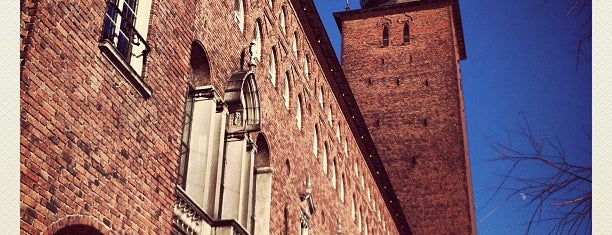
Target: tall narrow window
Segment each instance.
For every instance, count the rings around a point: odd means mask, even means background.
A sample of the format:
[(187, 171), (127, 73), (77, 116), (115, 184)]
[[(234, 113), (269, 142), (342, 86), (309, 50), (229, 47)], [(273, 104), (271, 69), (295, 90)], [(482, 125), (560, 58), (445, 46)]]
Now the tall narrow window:
[(355, 194), (353, 193), (351, 206), (351, 210), (352, 220), (355, 221), (356, 217), (355, 209), (355, 205), (356, 201), (355, 203), (356, 197), (355, 199)]
[(382, 46), (385, 47), (389, 46), (389, 34), (388, 27), (385, 25), (383, 29), (382, 36)]
[(318, 101), (321, 109), (325, 108), (324, 107), (323, 98), (323, 87), (321, 86), (317, 95)]
[(239, 27), (240, 31), (243, 31), (244, 29), (244, 7), (243, 0), (235, 0), (235, 9), (234, 16), (235, 20)]
[(331, 127), (333, 123), (332, 116), (332, 108), (331, 103), (328, 110), (328, 122)]
[(296, 31), (293, 35), (292, 42), (292, 51), (294, 55), (294, 57), (298, 58), (296, 57), (298, 56), (297, 53), (297, 33)]
[(261, 37), (260, 23), (258, 19), (255, 23), (254, 27), (252, 44), (253, 44), (252, 52), (252, 56), (256, 61), (254, 62), (258, 62), (260, 61), (261, 53), (262, 42)]
[(410, 32), (408, 23), (406, 23), (404, 24), (403, 33), (403, 42), (406, 43), (410, 42)]
[(146, 41), (151, 5), (151, 0), (117, 0), (113, 1), (107, 1), (107, 10), (103, 20), (102, 33), (100, 38), (99, 45), (103, 54), (122, 74), (138, 91), (143, 97), (148, 98), (151, 94), (150, 88), (147, 87), (141, 77), (144, 65), (146, 64), (147, 56), (151, 49), (149, 45)]
[(339, 185), (340, 193), (339, 191), (340, 197), (340, 199), (343, 203), (345, 199), (344, 196), (344, 180), (345, 182), (344, 172), (341, 176), (339, 183)]
[(273, 86), (276, 87), (276, 50), (273, 46), (270, 54), (269, 69), (269, 78)]
[(288, 76), (289, 78), (288, 72), (286, 72), (284, 76), (284, 90), (283, 94), (284, 102), (286, 108), (289, 108), (290, 96), (290, 86)]
[(338, 121), (336, 127), (336, 137), (338, 142), (342, 141), (341, 140), (341, 136), (340, 127), (341, 124), (340, 121)]
[(322, 159), (322, 169), (325, 174), (327, 174), (327, 142), (325, 142), (323, 146)]
[(331, 172), (331, 176), (332, 186), (334, 189), (337, 187), (336, 170), (336, 158), (334, 158), (332, 162)]
[(343, 146), (345, 157), (349, 158), (348, 157), (348, 144), (347, 137), (345, 137), (343, 144)]
[(286, 34), (286, 30), (285, 17), (285, 11), (283, 6), (279, 14), (279, 25), (280, 29), (283, 34)]
[(313, 150), (313, 155), (316, 157), (318, 157), (318, 127), (315, 123), (313, 139), (313, 147), (312, 152)]
[(301, 129), (302, 123), (302, 118), (301, 101), (301, 95), (300, 93), (297, 97), (296, 106), (296, 120), (298, 128)]
[(309, 58), (307, 54), (304, 58), (303, 63), (303, 70), (304, 76), (306, 79), (307, 81), (309, 78)]

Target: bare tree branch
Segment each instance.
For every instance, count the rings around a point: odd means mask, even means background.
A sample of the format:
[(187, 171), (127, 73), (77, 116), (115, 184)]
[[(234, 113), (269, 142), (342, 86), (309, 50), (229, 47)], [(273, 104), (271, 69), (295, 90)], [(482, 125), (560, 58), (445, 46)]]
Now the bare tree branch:
[[(511, 168), (503, 175), (503, 179), (487, 202), (488, 203), (496, 195), (502, 192), (508, 192), (505, 202), (518, 195), (522, 195), (527, 199), (523, 208), (534, 207), (525, 230), (525, 234), (529, 234), (537, 224), (545, 222), (556, 222), (550, 234), (582, 234), (590, 230), (591, 221), (592, 189), (591, 165), (585, 166), (567, 162), (572, 158), (568, 156), (566, 151), (557, 137), (553, 142), (545, 140), (544, 132), (536, 135), (526, 120), (518, 126), (520, 131), (513, 134), (525, 143), (522, 149), (513, 145), (509, 139), (507, 144), (492, 140), (491, 145), (498, 156), (494, 160), (511, 162)], [(534, 176), (526, 176), (516, 169), (532, 169), (539, 174), (531, 174)]]

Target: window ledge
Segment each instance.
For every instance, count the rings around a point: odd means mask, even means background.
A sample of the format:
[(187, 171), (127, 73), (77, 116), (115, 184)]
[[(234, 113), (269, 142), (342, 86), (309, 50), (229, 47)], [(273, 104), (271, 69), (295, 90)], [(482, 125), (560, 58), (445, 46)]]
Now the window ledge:
[(109, 60), (114, 67), (119, 70), (124, 77), (137, 91), (142, 97), (146, 99), (151, 97), (152, 93), (151, 89), (144, 81), (140, 75), (136, 72), (128, 62), (123, 59), (115, 47), (109, 40), (104, 40), (99, 43), (99, 47), (104, 57)]

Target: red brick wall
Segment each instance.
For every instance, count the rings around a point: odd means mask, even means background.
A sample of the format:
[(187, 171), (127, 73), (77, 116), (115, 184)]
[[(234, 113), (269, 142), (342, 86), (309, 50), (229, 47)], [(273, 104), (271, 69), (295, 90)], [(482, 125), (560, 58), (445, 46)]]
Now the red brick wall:
[[(382, 10), (372, 10), (353, 14), (342, 23), (343, 49), (342, 62), (345, 72), (386, 169), (414, 234), (475, 234), (470, 183), (462, 99), (458, 69), (458, 51), (453, 27), (451, 6), (442, 4), (425, 5), (421, 6), (399, 6)], [(382, 47), (382, 32), (385, 22), (389, 28), (389, 47)], [(411, 41), (403, 44), (403, 30), (405, 21), (409, 21)]]
[[(309, 175), (317, 211), (311, 221), (310, 231), (314, 234), (333, 234), (339, 218), (345, 234), (357, 234), (357, 227), (351, 219), (350, 210), (351, 195), (356, 194), (358, 207), (366, 208), (371, 232), (382, 231), (382, 220), (394, 235), (393, 223), (344, 118), (290, 3), (277, 0), (271, 10), (265, 1), (245, 1), (245, 30), (242, 34), (233, 19), (233, 1), (200, 1), (196, 3), (180, 1), (153, 1), (147, 42), (153, 47), (146, 65), (144, 80), (154, 93), (145, 101), (100, 53), (98, 42), (106, 6), (102, 1), (23, 1), (22, 6), (21, 33), (22, 39), (21, 118), (21, 231), (25, 234), (38, 234), (45, 231), (58, 230), (56, 221), (74, 221), (65, 218), (76, 216), (91, 218), (102, 223), (105, 231), (132, 234), (166, 234), (170, 233), (174, 188), (178, 164), (185, 90), (191, 75), (189, 61), (192, 40), (201, 40), (209, 59), (212, 85), (222, 93), (228, 77), (240, 67), (240, 53), (248, 47), (256, 18), (262, 20), (263, 47), (261, 62), (257, 68), (256, 77), (261, 99), (262, 131), (267, 137), (272, 165), (274, 169), (271, 224), (272, 235), (285, 231), (284, 209), (288, 208), (289, 235), (299, 232), (299, 194), (305, 190), (304, 182)], [(341, 202), (330, 183), (330, 177), (321, 172), (321, 157), (315, 159), (312, 153), (312, 139), (315, 123), (319, 123), (319, 148), (321, 152), (324, 141), (328, 142), (328, 168), (337, 157), (337, 179), (345, 173), (345, 202)], [(342, 139), (348, 138), (349, 157), (344, 156), (342, 143), (335, 139), (335, 127), (328, 125), (326, 111), (318, 107), (315, 87), (323, 86), (325, 107), (333, 106), (334, 125), (341, 121)], [(268, 58), (272, 45), (276, 45), (278, 75), (276, 88), (268, 81)], [(282, 93), (282, 73), (290, 71), (292, 92), (289, 110), (284, 107)], [(359, 171), (371, 193), (372, 202), (368, 202), (365, 190), (360, 188), (353, 169), (355, 161), (359, 166)], [(297, 93), (302, 95), (302, 129), (298, 129), (294, 119)], [(281, 4), (286, 8), (287, 36), (281, 34), (277, 22)], [(310, 55), (310, 80), (302, 76), (302, 59), (304, 54)], [(293, 57), (289, 35), (298, 30), (298, 59)], [(379, 209), (381, 213), (381, 221), (376, 215)], [(292, 167), (289, 173), (286, 162)]]
[[(187, 10), (196, 6), (155, 1), (148, 38), (154, 50), (150, 55), (145, 80), (155, 93), (148, 101), (142, 98), (101, 54), (98, 45), (106, 4), (102, 1), (40, 1), (36, 12), (25, 12), (31, 0), (22, 4), (22, 35), (29, 35), (29, 40), (22, 40), (23, 60), (21, 86), (21, 227), (23, 234), (36, 234), (48, 230), (51, 224), (73, 215), (91, 215), (111, 231), (132, 234), (170, 233), (173, 198), (173, 188), (176, 171), (184, 91), (186, 87), (185, 78), (189, 71), (188, 49), (192, 39), (190, 25), (161, 19), (175, 17), (193, 19)], [(27, 13), (33, 17), (23, 18)], [(28, 49), (23, 45), (29, 42)]]

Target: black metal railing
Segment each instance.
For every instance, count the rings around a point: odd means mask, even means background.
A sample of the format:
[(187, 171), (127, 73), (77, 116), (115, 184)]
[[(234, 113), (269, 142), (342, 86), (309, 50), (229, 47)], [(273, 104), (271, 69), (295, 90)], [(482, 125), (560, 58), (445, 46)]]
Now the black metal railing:
[[(101, 41), (107, 41), (115, 46), (115, 47), (124, 60), (129, 63), (133, 54), (137, 58), (143, 57), (143, 64), (145, 64), (147, 56), (151, 49), (149, 45), (141, 34), (135, 29), (136, 15), (135, 8), (136, 0), (107, 0), (107, 11), (104, 18)], [(136, 55), (134, 52), (140, 53)]]

